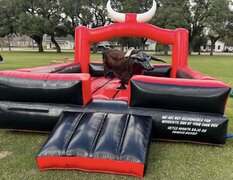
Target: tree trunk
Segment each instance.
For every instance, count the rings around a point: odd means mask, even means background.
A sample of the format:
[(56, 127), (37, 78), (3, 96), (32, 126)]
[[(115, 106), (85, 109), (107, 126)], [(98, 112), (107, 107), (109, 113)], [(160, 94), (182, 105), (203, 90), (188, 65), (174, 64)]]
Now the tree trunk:
[(213, 56), (213, 51), (215, 42), (211, 40), (211, 47), (210, 56)]
[(148, 38), (141, 38), (141, 47), (143, 51), (145, 50), (145, 46), (147, 39)]
[(164, 45), (164, 55), (168, 55), (168, 45)]
[(11, 51), (10, 38), (11, 37), (7, 36), (8, 44), (9, 51)]
[(38, 52), (42, 52), (40, 53), (44, 52), (43, 46), (42, 42), (44, 41), (40, 41), (38, 44), (38, 49), (39, 47)]
[(191, 41), (189, 42), (188, 53), (190, 55), (192, 55), (192, 42)]
[(59, 45), (55, 39), (55, 37), (53, 36), (51, 36), (51, 42), (55, 45), (57, 52), (57, 53), (61, 53), (61, 49)]
[(93, 53), (97, 53), (97, 43), (93, 43)]
[(211, 47), (210, 56), (214, 55), (213, 54), (215, 44), (220, 37), (220, 36), (215, 37), (211, 36), (209, 36), (210, 38), (211, 43)]
[(43, 46), (42, 42), (43, 44), (43, 35), (42, 37), (40, 36), (32, 36), (31, 38), (37, 43), (38, 47), (38, 52), (44, 52)]

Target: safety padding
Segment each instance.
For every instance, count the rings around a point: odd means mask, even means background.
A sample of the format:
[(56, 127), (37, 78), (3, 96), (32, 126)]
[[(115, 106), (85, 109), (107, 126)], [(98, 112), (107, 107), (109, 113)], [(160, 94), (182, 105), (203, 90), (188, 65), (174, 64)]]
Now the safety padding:
[(112, 100), (93, 100), (84, 107), (83, 106), (71, 105), (49, 104), (11, 102), (1, 101), (0, 104), (0, 129), (11, 129), (20, 131), (41, 132), (51, 132), (58, 121), (60, 116), (64, 110), (71, 112), (100, 112), (118, 114), (131, 114), (139, 116), (149, 116), (153, 117), (152, 140), (167, 140), (186, 142), (212, 144), (216, 145), (225, 143), (227, 135), (227, 127), (228, 121), (227, 117), (223, 115), (194, 112), (167, 110), (156, 109), (148, 108), (128, 107), (128, 102)]
[(225, 109), (226, 101), (228, 97), (231, 88), (223, 83), (219, 81), (213, 80), (198, 80), (180, 79), (176, 79), (153, 77), (144, 76), (135, 76), (131, 79), (130, 84), (130, 90), (129, 105), (132, 107), (139, 107), (154, 108), (176, 110), (188, 111), (201, 112), (223, 114)]
[(81, 72), (80, 67), (80, 65), (78, 64), (73, 63), (72, 61), (72, 63), (68, 62), (70, 63), (66, 63), (51, 65), (38, 67), (32, 68), (25, 68), (17, 70), (17, 71), (26, 72), (43, 73), (79, 73)]
[(151, 76), (162, 77), (170, 77), (171, 67), (170, 65), (153, 65), (154, 67), (154, 69), (150, 71), (144, 71), (143, 75)]
[(0, 101), (30, 102), (58, 103), (63, 103), (83, 105), (87, 104), (91, 99), (91, 80), (89, 74), (59, 74), (37, 73), (22, 72), (12, 71), (0, 71), (0, 84), (1, 82), (0, 90)]
[(32, 102), (26, 103), (8, 102), (4, 101), (6, 102), (1, 101), (0, 104), (0, 128), (3, 129), (22, 131), (33, 132), (50, 133), (55, 126), (58, 121), (59, 118), (65, 107), (63, 106), (54, 106), (46, 104), (30, 103)]
[[(154, 64), (154, 69), (150, 71), (145, 71), (144, 70), (143, 75), (151, 76), (164, 77), (169, 77), (170, 75), (171, 70), (171, 66), (169, 65), (165, 65), (157, 64), (159, 65)], [(91, 76), (98, 77), (103, 77), (105, 75), (103, 63), (97, 62), (92, 62), (91, 64), (90, 62), (89, 68)]]
[(52, 73), (81, 73), (81, 69), (79, 64), (71, 64), (73, 65), (68, 65), (57, 69)]
[(181, 142), (192, 142), (196, 143), (218, 145), (225, 144), (227, 137), (228, 118), (226, 116), (214, 114), (210, 114), (190, 112), (172, 111), (156, 111), (153, 116), (154, 121), (151, 139), (154, 140), (161, 140)]
[(140, 116), (123, 114), (101, 113), (77, 113), (65, 112), (60, 119), (46, 143), (42, 147), (37, 157), (37, 162), (40, 170), (55, 169), (74, 169), (88, 171), (114, 173), (143, 177), (144, 173), (144, 168), (146, 160), (147, 150), (149, 144), (152, 125), (152, 118), (148, 116)]
[(103, 64), (98, 62), (92, 62), (94, 63), (90, 63), (89, 68), (91, 76), (98, 77), (103, 77), (105, 74)]
[(192, 79), (207, 80), (216, 80), (213, 77), (207, 76), (193, 69), (186, 66), (184, 67), (179, 67), (177, 73), (177, 78)]

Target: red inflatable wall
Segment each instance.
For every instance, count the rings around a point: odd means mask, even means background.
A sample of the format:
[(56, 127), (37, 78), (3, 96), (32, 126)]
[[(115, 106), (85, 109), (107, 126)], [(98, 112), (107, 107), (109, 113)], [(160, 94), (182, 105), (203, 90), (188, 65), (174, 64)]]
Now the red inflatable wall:
[(144, 37), (156, 41), (160, 43), (173, 45), (172, 52), (172, 66), (171, 77), (176, 77), (176, 72), (177, 74), (178, 67), (183, 67), (187, 65), (188, 51), (188, 30), (181, 28), (174, 30), (162, 29), (152, 25), (145, 23), (139, 23), (134, 20), (133, 16), (126, 16), (129, 18), (124, 22), (120, 23), (116, 23), (103, 27), (92, 29), (87, 28), (82, 26), (77, 28), (76, 31), (75, 56), (75, 63), (80, 63), (82, 73), (89, 73), (90, 53), (90, 44), (96, 42), (107, 40), (118, 37)]

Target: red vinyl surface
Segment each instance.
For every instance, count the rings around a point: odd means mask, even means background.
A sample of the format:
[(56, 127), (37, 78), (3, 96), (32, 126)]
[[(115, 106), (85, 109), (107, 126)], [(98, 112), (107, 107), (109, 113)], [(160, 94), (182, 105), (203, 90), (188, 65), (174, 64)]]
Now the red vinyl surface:
[(82, 95), (83, 99), (83, 104), (85, 105), (90, 102), (92, 98), (91, 85), (91, 81), (90, 77), (86, 80), (82, 80), (82, 89), (83, 97)]
[(116, 89), (120, 86), (119, 79), (110, 79), (102, 77), (97, 78), (91, 77), (92, 81), (91, 86), (93, 95), (93, 99), (100, 99), (111, 100), (109, 99), (118, 100), (127, 101), (128, 99), (128, 91), (127, 89), (121, 90)]
[(55, 64), (53, 65), (43, 66), (32, 68), (28, 68), (18, 69), (17, 71), (27, 72), (36, 71), (50, 69), (61, 67), (71, 66), (75, 63), (71, 62), (67, 62), (69, 63)]
[(125, 90), (121, 90), (115, 95), (114, 100), (128, 101), (129, 91), (128, 89), (123, 89)]
[(73, 73), (65, 74), (47, 73), (36, 73), (26, 72), (12, 71), (8, 70), (10, 71), (0, 71), (0, 76), (5, 76), (19, 78), (33, 79), (38, 80), (79, 80), (86, 81), (90, 79), (90, 75), (86, 73)]
[(92, 90), (92, 93), (96, 92), (96, 91), (105, 85), (112, 80), (102, 77), (98, 77), (100, 78), (94, 78), (93, 77), (91, 86)]
[(116, 89), (120, 86), (119, 79), (114, 79), (110, 81), (95, 92), (93, 94), (93, 99), (111, 99), (115, 96), (118, 91), (118, 89)]
[(75, 170), (79, 170), (97, 172), (115, 173), (117, 174), (130, 175), (138, 177), (143, 177), (144, 173), (144, 164), (131, 162), (123, 161), (119, 161), (107, 159), (94, 158), (76, 157), (37, 157), (37, 163), (40, 170), (59, 169)]
[(183, 67), (180, 67), (179, 70), (180, 71), (184, 72), (188, 74), (194, 78), (194, 79), (207, 80), (215, 80), (213, 77), (207, 76), (195, 70), (190, 68), (187, 66)]

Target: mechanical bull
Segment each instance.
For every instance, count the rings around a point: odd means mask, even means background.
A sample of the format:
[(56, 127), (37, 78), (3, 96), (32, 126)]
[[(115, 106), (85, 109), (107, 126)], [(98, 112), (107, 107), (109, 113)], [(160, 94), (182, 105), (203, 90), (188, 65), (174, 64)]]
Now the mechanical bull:
[(121, 86), (117, 88), (120, 89), (126, 89), (126, 85), (129, 81), (132, 76), (138, 74), (142, 74), (144, 70), (149, 70), (149, 71), (154, 69), (154, 66), (149, 62), (152, 60), (160, 61), (164, 63), (166, 62), (156, 57), (152, 56), (145, 52), (133, 49), (130, 50), (126, 53), (121, 51), (110, 49), (111, 50), (106, 50), (102, 52), (104, 68), (105, 73), (105, 77), (116, 77), (120, 79)]

